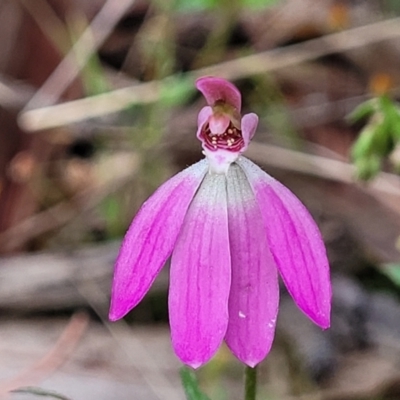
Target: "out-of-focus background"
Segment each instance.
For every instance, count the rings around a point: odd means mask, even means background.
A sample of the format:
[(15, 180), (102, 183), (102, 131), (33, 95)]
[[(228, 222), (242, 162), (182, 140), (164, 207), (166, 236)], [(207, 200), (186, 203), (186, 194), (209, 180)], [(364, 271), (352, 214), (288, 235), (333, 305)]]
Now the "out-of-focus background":
[[(400, 86), (400, 1), (391, 0), (0, 0), (0, 398), (23, 399), (54, 398), (76, 400), (184, 400), (179, 381), (179, 365), (170, 346), (167, 309), (168, 265), (143, 302), (122, 322), (110, 324), (107, 318), (113, 264), (122, 236), (139, 206), (168, 177), (201, 158), (201, 148), (195, 137), (197, 114), (205, 102), (193, 88), (194, 79), (203, 75), (217, 75), (232, 80), (243, 93), (244, 109), (260, 115), (260, 127), (246, 155), (288, 186), (307, 205), (320, 226), (328, 248), (334, 288), (332, 328), (324, 332), (310, 323), (297, 309), (282, 288), (281, 309), (273, 352), (260, 366), (260, 399), (382, 400), (400, 399), (400, 186), (400, 147), (393, 140), (376, 168), (367, 163), (356, 168), (351, 162), (352, 146), (371, 121), (363, 117), (352, 123), (346, 116), (363, 102), (383, 96), (395, 106)], [(215, 400), (240, 400), (242, 367), (224, 346), (212, 361), (197, 372), (201, 387)], [(371, 125), (380, 124), (378, 114)], [(362, 183), (357, 177), (373, 179)]]

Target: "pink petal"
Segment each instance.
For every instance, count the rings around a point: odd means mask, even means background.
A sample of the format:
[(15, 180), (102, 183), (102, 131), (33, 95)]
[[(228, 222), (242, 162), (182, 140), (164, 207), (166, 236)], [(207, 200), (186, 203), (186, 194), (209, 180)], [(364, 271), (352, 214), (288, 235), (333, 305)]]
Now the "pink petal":
[(226, 114), (221, 114), (215, 113), (209, 120), (209, 124), (210, 132), (213, 134), (223, 134), (228, 128), (231, 121), (230, 122), (230, 117)]
[(233, 84), (222, 78), (214, 77), (208, 76), (210, 77), (204, 77), (197, 79), (196, 84), (197, 89), (203, 94), (209, 106), (214, 106), (217, 101), (221, 101), (234, 107), (237, 111), (241, 111), (241, 95), (239, 91)]
[(254, 135), (257, 128), (259, 119), (257, 115), (253, 113), (249, 113), (251, 114), (245, 114), (242, 119), (241, 122), (241, 126), (242, 134), (244, 141), (245, 145), (242, 151), (245, 151)]
[(207, 162), (203, 160), (181, 172), (162, 185), (143, 205), (134, 219), (124, 239), (116, 262), (112, 290), (110, 311), (109, 316), (110, 320), (120, 319), (139, 303), (149, 289), (151, 285), (172, 251), (181, 228), (187, 210), (206, 172)]
[(293, 193), (250, 161), (242, 157), (238, 163), (243, 169), (249, 181), (261, 210), (267, 234), (269, 246), (278, 268), (288, 290), (299, 307), (308, 317), (323, 328), (328, 328), (330, 323), (331, 288), (329, 273), (329, 267), (324, 244), (317, 226), (304, 206)]
[(197, 120), (198, 126), (197, 133), (196, 135), (199, 140), (202, 141), (201, 134), (200, 136), (203, 127), (206, 122), (208, 122), (209, 118), (213, 115), (213, 111), (211, 107), (207, 106), (202, 108), (198, 115), (198, 122)]
[(276, 266), (268, 247), (266, 235), (260, 209), (245, 175), (241, 168), (234, 164), (230, 168), (228, 175), (228, 211), (229, 231), (232, 265), (232, 281), (229, 302), (229, 323), (226, 338), (226, 342), (233, 353), (244, 363), (253, 367), (265, 358), (270, 350), (273, 341), (279, 301), (279, 290)]
[(205, 178), (189, 208), (183, 226), (172, 255), (170, 275), (169, 311), (172, 341), (175, 352), (182, 362), (196, 368), (210, 359), (218, 349), (226, 332), (228, 321), (228, 301), (231, 278), (226, 196), (226, 175), (208, 174)]

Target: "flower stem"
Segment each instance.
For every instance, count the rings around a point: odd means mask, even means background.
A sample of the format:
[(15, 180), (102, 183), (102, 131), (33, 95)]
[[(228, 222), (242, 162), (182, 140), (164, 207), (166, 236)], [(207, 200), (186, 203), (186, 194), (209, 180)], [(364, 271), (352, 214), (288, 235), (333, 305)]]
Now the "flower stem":
[(245, 396), (244, 400), (256, 400), (257, 377), (257, 365), (253, 368), (246, 366), (245, 369)]

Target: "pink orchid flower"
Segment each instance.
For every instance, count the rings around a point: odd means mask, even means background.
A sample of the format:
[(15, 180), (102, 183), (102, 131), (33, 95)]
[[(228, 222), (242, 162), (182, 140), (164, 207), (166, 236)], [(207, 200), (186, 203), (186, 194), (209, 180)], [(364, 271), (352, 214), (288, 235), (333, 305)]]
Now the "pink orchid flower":
[(258, 117), (252, 113), (241, 116), (241, 95), (235, 86), (223, 79), (214, 77), (204, 77), (197, 80), (196, 85), (209, 104), (199, 112), (197, 136), (202, 143), (205, 159), (189, 167), (166, 182), (145, 202), (132, 223), (125, 237), (116, 263), (111, 297), (110, 320), (116, 320), (121, 318), (140, 302), (171, 254), (169, 301), (170, 327), (174, 351), (183, 363), (196, 368), (208, 361), (216, 352), (224, 339), (235, 356), (252, 368), (266, 357), (273, 342), (279, 302), (278, 271), (298, 307), (315, 323), (324, 329), (329, 327), (331, 295), (329, 268), (324, 245), (318, 228), (306, 209), (293, 193), (241, 154), (247, 147), (257, 127)]

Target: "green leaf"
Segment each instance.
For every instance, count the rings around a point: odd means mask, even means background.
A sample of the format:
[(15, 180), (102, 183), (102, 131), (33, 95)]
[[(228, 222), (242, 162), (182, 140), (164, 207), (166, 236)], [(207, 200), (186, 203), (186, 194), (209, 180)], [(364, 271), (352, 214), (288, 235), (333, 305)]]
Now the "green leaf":
[(377, 155), (371, 155), (371, 156), (358, 159), (355, 163), (356, 168), (357, 172), (357, 178), (366, 181), (371, 179), (377, 175), (381, 168), (381, 158)]
[(394, 102), (390, 100), (390, 105), (385, 107), (385, 116), (387, 119), (390, 126), (389, 128), (391, 137), (392, 137), (394, 143), (400, 140), (400, 111), (397, 104)]
[(353, 160), (357, 161), (358, 159), (363, 158), (369, 155), (373, 152), (374, 146), (374, 140), (376, 133), (376, 125), (368, 124), (362, 131), (356, 141), (352, 147), (351, 153)]
[(395, 114), (391, 116), (392, 124), (392, 133), (393, 139), (395, 142), (399, 142), (400, 140), (400, 110), (398, 109), (397, 108)]
[(186, 396), (187, 400), (211, 400), (208, 396), (202, 392), (200, 388), (195, 374), (193, 370), (183, 366), (180, 370), (180, 374), (182, 383)]
[(386, 157), (390, 154), (393, 149), (392, 131), (392, 127), (391, 122), (387, 114), (385, 114), (382, 121), (377, 125), (376, 132), (374, 138), (374, 153), (382, 157)]
[(380, 269), (381, 272), (385, 275), (395, 284), (400, 287), (400, 264), (396, 263), (387, 263), (389, 264), (384, 264)]
[(360, 120), (370, 116), (372, 114), (376, 111), (376, 107), (377, 103), (375, 98), (370, 100), (366, 101), (357, 106), (350, 114), (348, 114), (346, 118), (348, 119), (350, 123), (354, 123)]
[(381, 111), (385, 114), (389, 112), (393, 106), (392, 100), (385, 94), (383, 95), (382, 95), (377, 98), (378, 102), (378, 106)]

